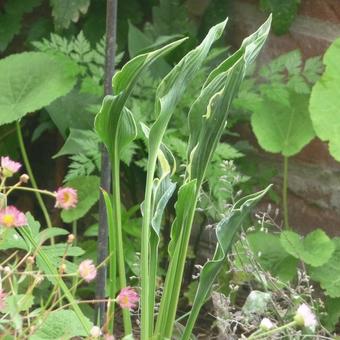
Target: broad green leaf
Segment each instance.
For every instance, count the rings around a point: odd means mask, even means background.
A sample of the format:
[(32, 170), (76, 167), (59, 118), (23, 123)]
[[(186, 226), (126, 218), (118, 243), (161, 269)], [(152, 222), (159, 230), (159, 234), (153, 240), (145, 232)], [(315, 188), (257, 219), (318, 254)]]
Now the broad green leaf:
[(185, 334), (183, 339), (188, 339), (191, 333), (200, 310), (207, 298), (211, 290), (213, 284), (226, 259), (227, 255), (230, 250), (235, 237), (242, 226), (243, 222), (250, 212), (259, 201), (268, 191), (270, 186), (262, 191), (245, 197), (240, 200), (231, 211), (228, 216), (218, 223), (216, 230), (217, 245), (214, 254), (213, 259), (206, 262), (200, 274), (199, 283), (194, 302), (186, 325)]
[[(264, 270), (269, 271), (273, 275), (277, 277), (284, 282), (291, 281), (296, 275), (296, 269), (298, 262), (296, 258), (292, 256), (285, 250), (281, 244), (279, 235), (275, 235), (270, 233), (260, 232), (247, 234), (247, 242), (256, 260)], [(236, 265), (240, 268), (244, 269), (244, 266), (252, 265), (246, 251), (242, 246), (241, 240), (236, 243), (235, 247), (237, 251)], [(257, 272), (252, 273), (258, 280), (262, 281), (262, 277), (258, 277)]]
[(4, 312), (8, 312), (12, 314), (18, 313), (22, 311), (27, 311), (33, 304), (34, 297), (30, 293), (29, 295), (23, 294), (18, 294), (16, 295), (11, 295), (7, 296), (5, 305)]
[(326, 52), (324, 56), (323, 61), (326, 67), (324, 74), (313, 87), (310, 100), (310, 109), (311, 117), (316, 134), (321, 140), (329, 143), (329, 150), (331, 155), (338, 161), (340, 161), (340, 113), (339, 109), (340, 103), (340, 65), (339, 61), (340, 55), (340, 39), (336, 39)]
[(63, 210), (61, 214), (62, 220), (66, 223), (70, 223), (79, 219), (85, 215), (99, 199), (99, 189), (100, 181), (99, 177), (95, 176), (82, 176), (71, 180), (65, 184), (65, 186), (73, 188), (77, 190), (78, 198), (78, 203), (76, 207), (68, 210)]
[(90, 0), (49, 0), (52, 7), (52, 16), (54, 17), (55, 25), (57, 29), (61, 29), (68, 28), (71, 22), (78, 22), (81, 14), (86, 14), (90, 4)]
[(340, 298), (327, 298), (325, 303), (325, 307), (327, 314), (323, 317), (322, 318), (322, 323), (328, 330), (332, 332), (334, 330), (340, 319)]
[[(47, 317), (34, 334), (30, 336), (30, 340), (59, 340), (70, 339), (74, 337), (86, 337), (87, 333), (84, 331), (83, 327), (77, 318), (76, 314), (71, 310), (60, 310), (50, 312)], [(89, 330), (93, 324), (90, 320), (86, 319), (88, 324)]]
[(287, 252), (293, 256), (314, 267), (320, 266), (326, 263), (331, 257), (335, 249), (335, 247), (332, 241), (323, 230), (319, 229), (313, 231), (303, 238), (298, 234), (292, 231), (286, 231), (282, 232), (280, 237), (282, 245)]
[(72, 155), (81, 153), (85, 153), (90, 150), (92, 150), (97, 147), (98, 147), (99, 139), (95, 132), (91, 130), (87, 130), (75, 129), (71, 128), (70, 133), (61, 149), (52, 157), (55, 158), (65, 155)]
[(246, 314), (256, 313), (261, 315), (265, 313), (266, 312), (268, 303), (271, 301), (271, 293), (258, 291), (256, 290), (252, 290), (254, 291), (251, 291), (246, 300), (242, 308), (242, 311)]
[(204, 178), (205, 172), (225, 128), (229, 107), (238, 90), (247, 68), (257, 56), (265, 42), (270, 29), (271, 17), (255, 33), (245, 39), (242, 44), (240, 49), (214, 69), (208, 77), (203, 87), (199, 96), (193, 104), (190, 110), (188, 119), (190, 135), (187, 156), (189, 164), (187, 171), (188, 178), (197, 178), (199, 185)]
[(26, 52), (24, 53), (11, 55), (5, 58), (0, 61), (0, 125), (16, 121), (23, 117), (26, 114), (38, 110), (47, 105), (57, 98), (65, 95), (72, 89), (76, 82), (79, 71), (79, 67), (68, 57), (60, 55), (51, 55), (39, 52)]
[(336, 248), (331, 257), (328, 261), (321, 266), (317, 267), (311, 267), (310, 270), (311, 278), (315, 281), (319, 282), (321, 286), (325, 291), (325, 294), (333, 298), (337, 298), (340, 297), (340, 279), (339, 281), (340, 273), (340, 265), (339, 267), (340, 259), (340, 238), (333, 238), (333, 242)]
[(67, 134), (70, 129), (85, 129), (89, 130), (93, 128), (94, 116), (93, 112), (90, 112), (89, 108), (91, 105), (98, 104), (98, 98), (87, 93), (81, 93), (77, 90), (73, 90), (65, 96), (59, 98), (49, 105), (46, 109), (52, 120), (57, 127), (62, 136), (65, 138)]
[[(288, 103), (268, 96), (255, 103), (251, 120), (252, 127), (259, 143), (264, 150), (275, 153), (280, 153), (284, 156), (291, 156), (296, 154), (313, 139), (315, 135), (309, 114), (308, 107), (308, 96), (296, 93), (283, 89), (287, 94)], [(285, 98), (281, 95), (276, 98)]]

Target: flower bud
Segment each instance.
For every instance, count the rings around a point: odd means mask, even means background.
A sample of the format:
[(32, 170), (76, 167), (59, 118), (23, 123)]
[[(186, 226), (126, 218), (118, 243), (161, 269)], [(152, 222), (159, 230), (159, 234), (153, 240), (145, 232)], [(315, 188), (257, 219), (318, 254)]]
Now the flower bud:
[(20, 177), (20, 182), (22, 183), (26, 183), (24, 184), (28, 183), (29, 179), (29, 176), (26, 174), (22, 174)]
[(30, 264), (34, 264), (35, 260), (34, 256), (28, 256), (27, 259), (27, 263)]
[(74, 234), (69, 234), (68, 237), (67, 242), (68, 244), (72, 244), (74, 242), (75, 238)]

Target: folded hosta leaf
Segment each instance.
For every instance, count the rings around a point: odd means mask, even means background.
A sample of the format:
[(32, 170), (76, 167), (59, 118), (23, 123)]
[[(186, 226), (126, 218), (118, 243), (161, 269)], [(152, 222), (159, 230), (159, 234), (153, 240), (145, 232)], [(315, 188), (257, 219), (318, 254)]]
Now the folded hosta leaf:
[(78, 203), (76, 207), (68, 210), (62, 210), (61, 215), (62, 220), (66, 223), (70, 223), (79, 219), (85, 215), (99, 199), (99, 190), (100, 180), (98, 176), (81, 176), (71, 180), (65, 184), (66, 187), (70, 187), (77, 190), (78, 198)]
[(271, 16), (255, 33), (245, 39), (242, 44), (240, 49), (214, 69), (208, 77), (203, 87), (199, 96), (191, 107), (188, 118), (190, 135), (187, 156), (189, 164), (187, 174), (189, 178), (197, 178), (199, 185), (203, 180), (206, 169), (210, 161), (224, 130), (230, 105), (238, 90), (247, 68), (254, 61), (264, 44), (268, 35), (271, 21)]
[(197, 187), (197, 183), (195, 179), (191, 181), (186, 183), (181, 186), (178, 193), (178, 197), (177, 201), (175, 205), (176, 213), (176, 217), (171, 228), (171, 240), (169, 244), (168, 249), (171, 258), (174, 254), (176, 246), (180, 247), (179, 246), (178, 242), (180, 235), (183, 230), (188, 224), (188, 219), (190, 216), (192, 210), (195, 209), (195, 199)]
[(330, 258), (335, 249), (335, 246), (333, 242), (322, 229), (317, 229), (308, 234), (306, 237), (302, 237), (298, 234), (292, 231), (286, 231), (282, 232), (280, 237), (281, 243), (284, 248), (287, 252), (293, 256), (314, 267), (318, 267), (326, 263)]
[(26, 52), (24, 53), (11, 55), (5, 58), (0, 61), (0, 125), (13, 122), (18, 120), (28, 113), (38, 110), (47, 105), (59, 97), (63, 96), (69, 92), (75, 84), (80, 70), (76, 63), (66, 56), (58, 55), (53, 56), (45, 53), (37, 52)]
[(330, 153), (336, 160), (340, 161), (340, 98), (339, 94), (340, 82), (340, 65), (339, 61), (340, 55), (340, 39), (336, 39), (326, 52), (323, 61), (326, 67), (326, 70), (320, 79), (314, 86), (312, 90), (309, 107), (314, 128), (317, 135), (320, 139), (329, 143), (329, 149)]
[(287, 102), (282, 101), (283, 95), (280, 95), (279, 100), (272, 97), (265, 97), (261, 100), (255, 103), (251, 120), (252, 127), (259, 143), (264, 150), (275, 153), (280, 153), (284, 156), (291, 156), (296, 154), (313, 139), (315, 135), (309, 114), (308, 105), (308, 96), (303, 94), (298, 94), (283, 88), (287, 95)]
[(340, 265), (339, 267), (340, 259), (340, 238), (333, 238), (333, 242), (336, 248), (331, 257), (328, 261), (321, 266), (317, 267), (311, 267), (310, 270), (311, 278), (316, 281), (320, 283), (321, 287), (326, 291), (326, 294), (333, 298), (340, 297)]
[(242, 226), (243, 222), (250, 212), (259, 201), (268, 191), (270, 186), (262, 191), (245, 197), (235, 204), (235, 207), (233, 208), (228, 216), (218, 223), (216, 230), (217, 245), (215, 251), (215, 253), (212, 260), (207, 261), (200, 274), (199, 283), (193, 305), (187, 322), (184, 339), (188, 339), (192, 331), (195, 322), (201, 308), (205, 302), (211, 290), (213, 283), (222, 267), (228, 253), (232, 245), (235, 236)]
[[(71, 310), (65, 310), (53, 311), (49, 313), (47, 317), (44, 321), (30, 337), (31, 340), (55, 340), (70, 339), (76, 337), (86, 337), (88, 334), (84, 330), (82, 325), (79, 321), (75, 313)], [(89, 330), (93, 325), (91, 321), (87, 319), (88, 326)]]

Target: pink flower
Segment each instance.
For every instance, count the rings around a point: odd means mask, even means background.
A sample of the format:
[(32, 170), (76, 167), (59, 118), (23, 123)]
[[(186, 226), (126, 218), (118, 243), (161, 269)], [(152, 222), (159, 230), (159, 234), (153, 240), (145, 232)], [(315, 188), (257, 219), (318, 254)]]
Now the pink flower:
[(301, 305), (300, 305), (295, 315), (294, 319), (297, 325), (301, 327), (305, 327), (310, 329), (314, 332), (316, 327), (318, 323), (315, 315), (307, 304), (303, 304)]
[(56, 198), (55, 208), (61, 208), (67, 210), (71, 208), (75, 208), (78, 202), (77, 192), (78, 191), (72, 188), (67, 187), (63, 188), (60, 188), (55, 192)]
[(6, 302), (5, 302), (7, 295), (1, 288), (0, 290), (0, 311), (1, 311), (5, 308)]
[(116, 299), (116, 301), (120, 306), (121, 308), (125, 308), (132, 309), (136, 307), (139, 300), (139, 296), (138, 294), (135, 290), (130, 287), (127, 287), (122, 289)]
[(27, 225), (27, 220), (25, 214), (19, 211), (16, 207), (12, 206), (8, 206), (6, 207), (1, 209), (0, 212), (0, 225), (4, 226), (5, 227), (20, 227), (26, 225)]
[(20, 169), (22, 165), (18, 162), (16, 162), (12, 160), (8, 157), (1, 157), (1, 163), (2, 173), (4, 177), (10, 177)]
[(94, 265), (92, 260), (91, 260), (88, 259), (81, 262), (78, 269), (80, 276), (87, 282), (89, 282), (93, 280), (96, 276), (97, 272), (95, 265)]

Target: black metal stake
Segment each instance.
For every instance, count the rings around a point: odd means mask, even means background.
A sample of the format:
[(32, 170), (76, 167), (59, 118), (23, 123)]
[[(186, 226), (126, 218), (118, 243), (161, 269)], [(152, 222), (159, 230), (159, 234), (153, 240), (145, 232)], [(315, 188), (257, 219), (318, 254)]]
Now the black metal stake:
[[(114, 73), (116, 46), (116, 33), (117, 11), (117, 0), (107, 0), (106, 23), (106, 44), (105, 67), (104, 94), (108, 95), (112, 94), (112, 78)], [(97, 263), (99, 264), (103, 262), (108, 255), (108, 226), (105, 205), (102, 194), (100, 194), (99, 207), (99, 226), (97, 250)], [(111, 167), (108, 153), (105, 147), (101, 144), (100, 148), (102, 157), (101, 158), (101, 186), (105, 191), (109, 192), (111, 183)], [(107, 272), (106, 265), (100, 267), (98, 270), (96, 284), (96, 299), (101, 300), (105, 299), (105, 292)], [(98, 321), (101, 326), (105, 323), (105, 315), (106, 303), (102, 302), (97, 305), (96, 316), (96, 321)]]

